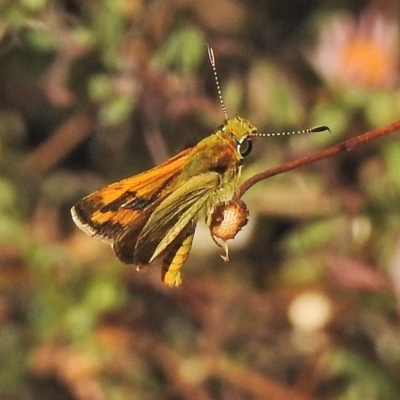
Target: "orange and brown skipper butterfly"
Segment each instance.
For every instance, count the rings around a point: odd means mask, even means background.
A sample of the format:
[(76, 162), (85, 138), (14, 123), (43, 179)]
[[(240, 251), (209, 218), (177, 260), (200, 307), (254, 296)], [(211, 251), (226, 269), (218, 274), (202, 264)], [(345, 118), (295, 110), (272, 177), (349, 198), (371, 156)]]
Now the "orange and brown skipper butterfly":
[[(242, 204), (231, 209), (243, 214), (233, 234), (225, 235), (218, 234), (221, 222), (217, 215), (224, 215), (224, 211), (229, 203), (238, 205), (234, 199), (238, 186), (244, 157), (250, 153), (252, 145), (251, 139), (256, 136), (271, 136), (275, 134), (262, 134), (247, 120), (240, 117), (228, 118), (222, 98), (215, 67), (215, 61), (212, 48), (208, 47), (209, 56), (213, 70), (218, 93), (225, 117), (225, 122), (210, 135), (194, 146), (181, 152), (157, 167), (110, 185), (87, 196), (78, 202), (71, 210), (73, 220), (84, 232), (111, 244), (117, 258), (125, 263), (136, 265), (139, 270), (159, 259), (162, 263), (162, 280), (169, 286), (178, 286), (182, 282), (180, 270), (189, 254), (198, 220), (204, 218), (213, 238), (231, 238), (246, 223), (247, 211)], [(304, 132), (320, 131), (321, 127), (305, 130)]]

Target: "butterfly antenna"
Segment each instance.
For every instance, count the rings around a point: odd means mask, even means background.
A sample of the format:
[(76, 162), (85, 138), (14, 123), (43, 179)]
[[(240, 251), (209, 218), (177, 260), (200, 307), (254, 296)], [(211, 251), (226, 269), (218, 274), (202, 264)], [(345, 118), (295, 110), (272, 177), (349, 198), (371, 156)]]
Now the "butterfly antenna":
[(271, 133), (257, 133), (250, 135), (253, 136), (272, 137), (276, 136), (280, 136), (293, 135), (305, 133), (315, 133), (328, 131), (331, 132), (329, 127), (324, 125), (319, 125), (321, 126), (318, 126), (302, 130), (294, 131), (281, 132)]
[(220, 86), (216, 68), (215, 58), (213, 48), (209, 45), (207, 45), (208, 55), (211, 65), (213, 73), (218, 96), (220, 101), (221, 106), (224, 114), (225, 120), (228, 120), (228, 116), (222, 94)]

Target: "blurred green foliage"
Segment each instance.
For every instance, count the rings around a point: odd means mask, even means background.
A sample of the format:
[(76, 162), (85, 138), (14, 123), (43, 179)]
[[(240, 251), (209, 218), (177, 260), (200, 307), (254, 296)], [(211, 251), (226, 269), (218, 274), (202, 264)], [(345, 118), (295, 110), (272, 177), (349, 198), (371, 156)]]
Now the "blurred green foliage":
[(257, 140), (243, 171), (246, 178), (275, 165), (303, 156), (399, 118), (399, 50), (400, 14), (397, 0), (332, 2), (300, 1), (152, 1), (4, 0), (0, 8), (0, 400), (48, 399), (259, 399), (388, 400), (400, 398), (400, 239), (400, 149), (398, 132), (331, 158), (258, 184), (244, 196), (250, 210), (250, 223), (232, 244), (230, 264), (223, 264), (208, 232), (198, 229), (197, 240), (183, 272), (183, 286), (171, 291), (162, 285), (157, 266), (141, 274), (115, 260), (110, 248), (84, 235), (72, 223), (68, 209), (81, 197), (107, 183), (144, 170), (211, 133), (223, 120), (205, 44), (212, 44), (227, 112), (248, 118), (263, 132), (290, 131), (321, 124), (329, 125), (332, 133)]

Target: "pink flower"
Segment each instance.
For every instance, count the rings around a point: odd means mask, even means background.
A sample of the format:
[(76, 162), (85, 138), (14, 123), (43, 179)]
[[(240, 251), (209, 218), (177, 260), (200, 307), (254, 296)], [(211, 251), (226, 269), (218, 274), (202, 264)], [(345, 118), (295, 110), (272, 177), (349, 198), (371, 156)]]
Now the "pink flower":
[(355, 88), (378, 89), (393, 87), (396, 83), (399, 75), (399, 54), (400, 46), (398, 22), (393, 18), (375, 10), (370, 9), (363, 12), (357, 20), (349, 14), (341, 13), (333, 17), (327, 26), (322, 27), (317, 44), (308, 59), (320, 76), (328, 82)]

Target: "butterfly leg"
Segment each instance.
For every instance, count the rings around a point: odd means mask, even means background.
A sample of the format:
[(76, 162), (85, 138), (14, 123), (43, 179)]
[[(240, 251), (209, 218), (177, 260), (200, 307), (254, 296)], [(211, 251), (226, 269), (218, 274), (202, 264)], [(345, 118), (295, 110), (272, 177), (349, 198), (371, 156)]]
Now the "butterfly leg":
[(229, 256), (229, 250), (228, 243), (225, 241), (222, 242), (224, 243), (220, 246), (225, 250), (225, 254), (220, 256), (224, 262), (228, 262), (230, 261)]
[(229, 256), (229, 247), (227, 241), (223, 240), (222, 239), (222, 244), (220, 243), (212, 233), (210, 230), (211, 237), (214, 242), (216, 245), (224, 250), (225, 250), (225, 254), (219, 256), (224, 260), (222, 261), (228, 262), (230, 261)]
[(188, 256), (192, 245), (194, 234), (194, 230), (190, 230), (192, 231), (186, 233), (183, 240), (179, 240), (173, 243), (168, 250), (162, 262), (162, 281), (167, 285), (171, 287), (178, 286), (182, 283), (181, 273), (180, 270)]

